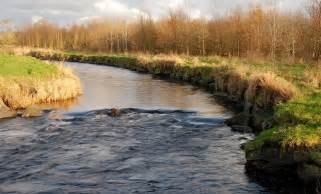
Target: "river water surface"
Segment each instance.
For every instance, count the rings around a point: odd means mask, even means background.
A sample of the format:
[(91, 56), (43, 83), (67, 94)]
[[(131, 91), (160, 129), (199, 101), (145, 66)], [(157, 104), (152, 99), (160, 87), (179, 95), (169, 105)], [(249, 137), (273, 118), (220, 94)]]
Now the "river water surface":
[[(0, 193), (19, 193), (23, 194), (34, 193), (44, 194), (55, 193), (118, 193), (167, 193), (171, 194), (204, 193), (268, 193), (264, 188), (249, 180), (245, 173), (245, 163), (244, 152), (240, 149), (240, 145), (249, 139), (251, 135), (232, 132), (224, 123), (225, 119), (231, 116), (230, 112), (216, 103), (211, 95), (187, 85), (163, 81), (150, 76), (112, 67), (73, 63), (67, 64), (73, 66), (81, 79), (84, 89), (84, 94), (77, 103), (67, 109), (46, 111), (42, 117), (30, 119), (19, 118), (0, 121)], [(122, 109), (120, 117), (110, 117), (110, 109), (115, 107)]]

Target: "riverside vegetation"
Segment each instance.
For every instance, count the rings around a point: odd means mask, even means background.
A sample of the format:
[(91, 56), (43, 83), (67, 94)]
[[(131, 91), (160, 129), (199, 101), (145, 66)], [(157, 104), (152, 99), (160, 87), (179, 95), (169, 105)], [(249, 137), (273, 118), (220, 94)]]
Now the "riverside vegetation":
[(75, 98), (81, 94), (81, 88), (79, 79), (75, 76), (70, 68), (65, 67), (62, 65), (52, 64), (38, 60), (34, 58), (25, 56), (16, 56), (5, 54), (0, 54), (0, 117), (4, 118), (7, 117), (13, 117), (17, 115), (17, 111), (24, 110), (22, 114), (25, 116), (32, 114), (38, 115), (38, 113), (32, 113), (31, 107), (36, 104), (43, 103), (50, 103)]
[(248, 162), (247, 166), (249, 171), (259, 171), (270, 174), (283, 176), (293, 175), (308, 185), (313, 185), (312, 190), (318, 189), (318, 181), (321, 175), (321, 67), (317, 65), (299, 64), (275, 64), (264, 61), (252, 61), (238, 58), (206, 57), (192, 57), (172, 55), (148, 55), (144, 54), (116, 55), (90, 54), (75, 52), (41, 51), (31, 51), (29, 55), (40, 59), (90, 63), (102, 65), (108, 65), (130, 69), (136, 71), (148, 73), (176, 80), (189, 82), (203, 87), (216, 94), (222, 95), (229, 99), (242, 105), (243, 111), (228, 122), (234, 128), (245, 132), (247, 128), (241, 126), (251, 126), (258, 135), (255, 139), (246, 144), (245, 149)]

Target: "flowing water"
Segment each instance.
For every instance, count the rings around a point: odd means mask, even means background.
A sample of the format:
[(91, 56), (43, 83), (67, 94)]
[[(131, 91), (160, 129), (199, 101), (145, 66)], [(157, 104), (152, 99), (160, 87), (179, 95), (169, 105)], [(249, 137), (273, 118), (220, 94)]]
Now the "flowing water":
[[(77, 103), (67, 109), (46, 111), (42, 117), (30, 119), (19, 118), (0, 121), (0, 193), (40, 193), (44, 194), (55, 193), (156, 193), (184, 194), (191, 193), (268, 193), (264, 188), (249, 180), (245, 173), (245, 163), (244, 152), (240, 149), (240, 145), (249, 139), (251, 135), (232, 132), (224, 123), (225, 119), (231, 116), (230, 112), (217, 104), (211, 95), (187, 85), (163, 81), (147, 75), (116, 68), (86, 64), (67, 63), (73, 66), (82, 81), (84, 89), (84, 94)], [(119, 117), (111, 117), (110, 108), (121, 108)]]

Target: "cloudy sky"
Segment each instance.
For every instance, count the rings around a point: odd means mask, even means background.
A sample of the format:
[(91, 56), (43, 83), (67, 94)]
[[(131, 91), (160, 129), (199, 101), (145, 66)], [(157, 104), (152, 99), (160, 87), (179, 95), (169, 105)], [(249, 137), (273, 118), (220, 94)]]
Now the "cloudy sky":
[[(44, 17), (50, 21), (58, 23), (61, 25), (69, 24), (75, 22), (84, 22), (91, 18), (100, 17), (124, 17), (133, 18), (142, 13), (149, 13), (154, 18), (158, 18), (167, 14), (169, 9), (189, 7), (192, 17), (199, 17), (203, 16), (208, 17), (225, 13), (235, 7), (242, 7), (244, 10), (256, 2), (263, 3), (274, 0), (191, 0), (1, 0), (0, 11), (0, 20), (5, 19), (12, 19), (17, 26), (38, 21)], [(310, 0), (276, 0), (279, 4), (279, 8), (285, 10), (305, 10), (305, 2)]]

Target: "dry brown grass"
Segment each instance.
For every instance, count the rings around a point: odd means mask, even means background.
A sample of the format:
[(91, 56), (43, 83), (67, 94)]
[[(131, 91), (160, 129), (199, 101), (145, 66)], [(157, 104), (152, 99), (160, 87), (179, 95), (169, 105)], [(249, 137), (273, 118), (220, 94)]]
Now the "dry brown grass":
[[(139, 62), (147, 66), (157, 66), (163, 71), (169, 70), (170, 71), (175, 71), (175, 66), (179, 66), (200, 67), (202, 66), (211, 67), (211, 80), (213, 80), (215, 84), (215, 91), (224, 92), (228, 94), (232, 97), (238, 100), (245, 100), (261, 107), (268, 108), (273, 106), (281, 102), (285, 102), (293, 98), (296, 93), (296, 89), (293, 83), (287, 81), (273, 72), (265, 70), (259, 72), (247, 65), (241, 63), (237, 60), (233, 60), (225, 61), (221, 58), (213, 58), (212, 61), (217, 60), (219, 63), (211, 63), (211, 64), (201, 61), (199, 57), (190, 57), (174, 55), (160, 55), (152, 56), (141, 54), (143, 55), (139, 55)], [(198, 77), (204, 77), (204, 74)]]
[(41, 103), (47, 103), (59, 101), (66, 100), (74, 98), (82, 94), (80, 80), (73, 74), (72, 70), (61, 65), (58, 65), (58, 73), (54, 76), (43, 78), (21, 77), (0, 77), (0, 96), (3, 101), (6, 105), (12, 109), (22, 109), (26, 108), (31, 105)]
[(0, 53), (2, 53), (18, 55), (22, 56), (27, 54), (33, 49), (26, 47), (19, 47), (7, 46), (3, 46), (1, 47), (0, 48)]
[(245, 92), (248, 87), (247, 72), (247, 70), (242, 68), (236, 68), (232, 70), (230, 70), (229, 74), (229, 78), (227, 84), (227, 90), (228, 94), (238, 99), (239, 100), (243, 98)]
[(250, 77), (249, 82), (249, 86), (246, 92), (246, 96), (249, 102), (254, 102), (258, 105), (263, 107), (267, 107), (272, 106), (280, 102), (285, 102), (291, 99), (295, 96), (296, 90), (294, 86), (290, 83), (284, 79), (271, 72), (264, 73), (255, 73)]
[(161, 54), (157, 55), (151, 55), (140, 53), (141, 54), (134, 55), (135, 58), (136, 56), (140, 64), (144, 64), (149, 65), (156, 63), (158, 63), (160, 61), (169, 61), (177, 65), (179, 64), (183, 64), (185, 63), (185, 59), (178, 55), (165, 55)]

